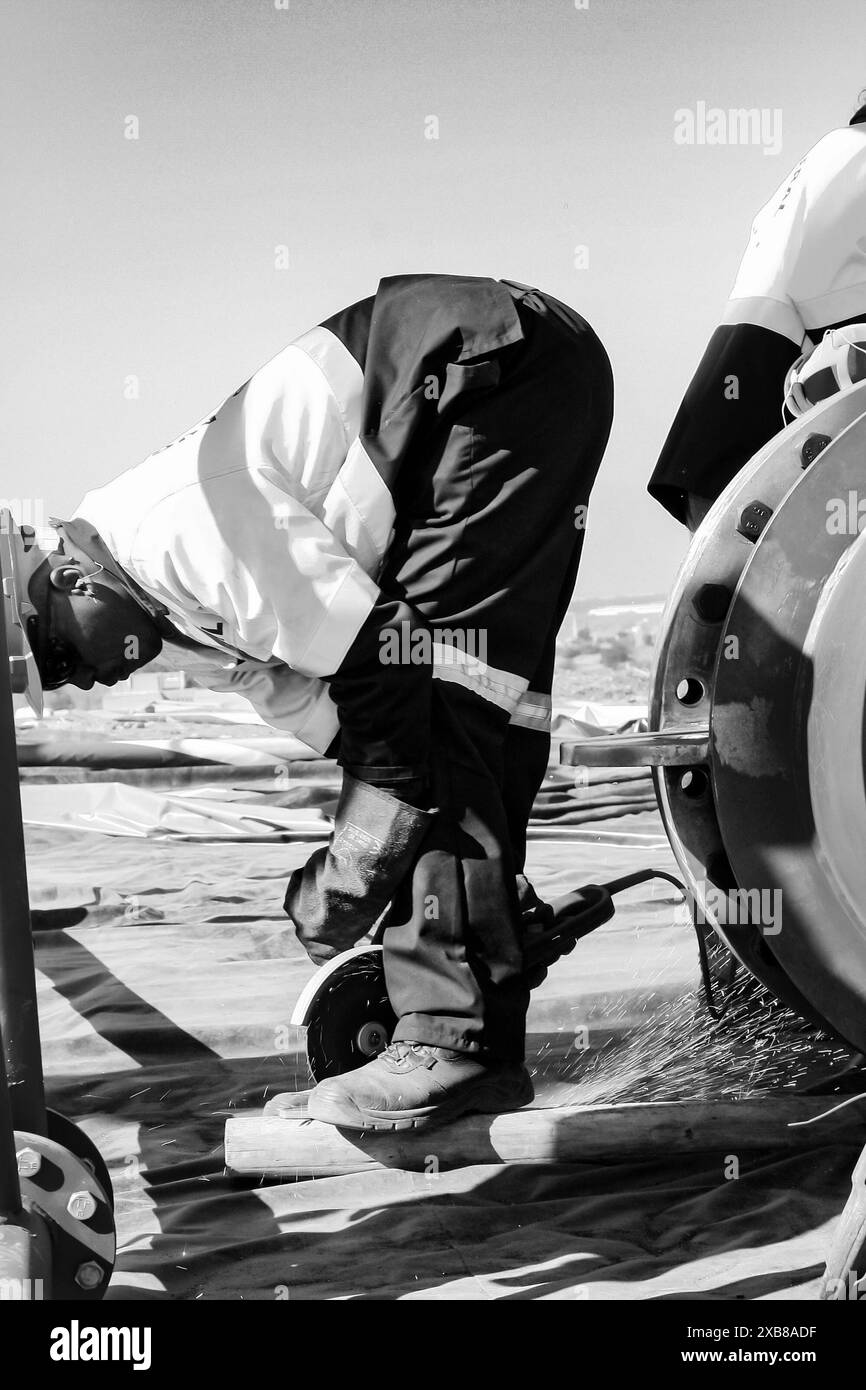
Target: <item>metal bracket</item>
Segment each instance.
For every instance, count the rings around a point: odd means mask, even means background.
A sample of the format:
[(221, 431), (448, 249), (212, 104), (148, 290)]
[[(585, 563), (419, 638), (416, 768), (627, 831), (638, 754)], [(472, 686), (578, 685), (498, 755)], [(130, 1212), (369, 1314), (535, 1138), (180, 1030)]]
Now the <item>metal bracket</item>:
[(576, 740), (563, 740), (560, 748), (559, 761), (561, 765), (574, 766), (628, 767), (643, 766), (653, 767), (686, 766), (707, 762), (709, 742), (709, 727), (685, 729), (667, 729), (663, 732), (651, 732), (602, 736)]

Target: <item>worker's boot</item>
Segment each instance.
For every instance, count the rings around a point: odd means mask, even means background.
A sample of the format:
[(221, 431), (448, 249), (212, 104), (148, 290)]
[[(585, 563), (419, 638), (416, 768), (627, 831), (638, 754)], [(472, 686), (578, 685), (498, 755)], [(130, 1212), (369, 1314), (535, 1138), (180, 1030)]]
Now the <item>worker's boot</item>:
[(401, 1040), (390, 1045), (372, 1061), (359, 1069), (322, 1081), (309, 1095), (308, 1116), (343, 1128), (379, 1130), (418, 1129), (449, 1121), (465, 1113), (494, 1113), (516, 1109), (530, 1102), (535, 1092), (524, 1063), (484, 1062), (475, 1054)]

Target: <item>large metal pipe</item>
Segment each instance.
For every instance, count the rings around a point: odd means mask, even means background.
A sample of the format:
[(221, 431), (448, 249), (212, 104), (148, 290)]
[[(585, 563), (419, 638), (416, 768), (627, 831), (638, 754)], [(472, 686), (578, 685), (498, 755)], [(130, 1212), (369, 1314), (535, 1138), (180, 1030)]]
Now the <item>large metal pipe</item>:
[(46, 1115), (33, 948), (31, 928), (10, 670), (5, 622), (0, 616), (0, 1029), (5, 1049), (5, 1069), (14, 1128), (38, 1134), (46, 1133)]

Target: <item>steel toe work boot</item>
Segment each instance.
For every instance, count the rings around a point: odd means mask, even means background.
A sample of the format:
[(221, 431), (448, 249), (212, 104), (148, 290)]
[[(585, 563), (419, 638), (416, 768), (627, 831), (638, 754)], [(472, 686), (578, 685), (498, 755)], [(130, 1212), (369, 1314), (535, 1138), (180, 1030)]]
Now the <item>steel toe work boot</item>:
[(476, 1055), (413, 1042), (393, 1042), (374, 1060), (360, 1068), (320, 1082), (309, 1095), (308, 1116), (344, 1128), (368, 1130), (420, 1129), (444, 1123), (466, 1113), (494, 1113), (516, 1109), (532, 1101), (534, 1090), (529, 1074), (522, 1063), (480, 1061)]

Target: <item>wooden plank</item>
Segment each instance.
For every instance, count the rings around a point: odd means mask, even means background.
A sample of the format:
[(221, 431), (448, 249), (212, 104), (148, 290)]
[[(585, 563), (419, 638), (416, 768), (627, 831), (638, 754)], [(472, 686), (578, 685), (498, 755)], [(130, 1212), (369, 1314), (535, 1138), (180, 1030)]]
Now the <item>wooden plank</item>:
[(836, 1230), (828, 1259), (820, 1296), (822, 1301), (856, 1301), (866, 1296), (866, 1148), (865, 1146), (852, 1174), (852, 1191)]
[(465, 1116), (441, 1128), (380, 1133), (343, 1130), (306, 1118), (301, 1094), (297, 1112), (284, 1118), (265, 1116), (237, 1117), (227, 1120), (225, 1136), (226, 1165), (235, 1172), (297, 1178), (342, 1174), (386, 1167), (423, 1171), (433, 1156), (440, 1169), (511, 1162), (548, 1164), (613, 1161), (683, 1152), (718, 1151), (726, 1156), (758, 1149), (794, 1150), (828, 1143), (861, 1145), (864, 1137), (864, 1118), (852, 1112), (863, 1107), (849, 1107), (820, 1122), (803, 1124), (832, 1110), (836, 1097), (765, 1096), (737, 1102), (681, 1102), (551, 1108), (530, 1107), (509, 1114)]

